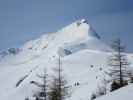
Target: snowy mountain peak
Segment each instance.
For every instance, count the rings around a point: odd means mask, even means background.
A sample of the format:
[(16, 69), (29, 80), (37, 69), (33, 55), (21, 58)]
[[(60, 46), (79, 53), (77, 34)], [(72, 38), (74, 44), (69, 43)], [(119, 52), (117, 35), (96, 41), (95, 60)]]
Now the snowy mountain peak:
[(88, 23), (86, 19), (81, 19), (81, 22), (84, 23)]
[(54, 33), (49, 33), (45, 34), (39, 38), (35, 40), (32, 40), (25, 44), (23, 47), (24, 50), (27, 49), (31, 51), (39, 52), (39, 53), (47, 51), (49, 52), (51, 52), (46, 54), (50, 54), (54, 51), (56, 54), (58, 51), (58, 54), (63, 55), (67, 53), (68, 54), (74, 53), (83, 49), (100, 50), (108, 51), (109, 49), (109, 47), (103, 43), (100, 39), (100, 37), (91, 26), (92, 25), (88, 24), (88, 21), (84, 19), (80, 19), (82, 20), (78, 20), (71, 24)]
[(79, 39), (83, 39), (94, 38), (100, 39), (100, 37), (91, 26), (88, 22), (87, 20), (83, 19), (79, 20), (77, 20), (77, 21), (67, 26), (60, 31), (62, 32), (66, 32), (67, 34), (68, 35), (73, 37), (74, 39), (74, 37)]
[(81, 19), (79, 22), (82, 24), (87, 24), (88, 26), (88, 36), (95, 38), (100, 39), (100, 37), (92, 27), (88, 22), (86, 19)]

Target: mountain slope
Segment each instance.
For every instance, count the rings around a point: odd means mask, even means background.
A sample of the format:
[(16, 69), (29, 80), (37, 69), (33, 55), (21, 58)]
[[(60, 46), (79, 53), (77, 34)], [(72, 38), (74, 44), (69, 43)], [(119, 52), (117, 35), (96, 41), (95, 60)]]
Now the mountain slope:
[[(82, 51), (81, 51), (71, 55), (64, 58), (62, 58), (62, 66), (64, 70), (64, 72), (69, 81), (69, 85), (73, 87), (72, 88), (73, 91), (71, 99), (74, 100), (80, 98), (88, 98), (95, 89), (100, 78), (102, 71), (100, 71), (101, 66), (103, 68), (105, 67), (106, 53), (102, 52), (94, 51), (84, 50)], [(48, 70), (48, 73), (52, 73), (51, 71), (51, 67), (56, 67), (57, 65), (57, 60), (49, 61), (49, 63), (45, 62), (44, 56), (40, 57), (42, 58), (37, 58), (27, 63), (15, 65), (5, 66), (7, 67), (3, 69), (1, 75), (1, 81), (0, 85), (3, 86), (2, 89), (3, 90), (1, 94), (3, 93), (3, 98), (1, 99), (9, 100), (7, 99), (12, 98), (12, 100), (21, 100), (20, 98), (24, 99), (25, 97), (30, 96), (31, 96), (36, 89), (36, 88), (34, 85), (30, 84), (30, 81), (36, 81), (34, 80), (40, 81), (35, 74), (42, 73), (43, 68), (46, 66)], [(21, 84), (17, 87), (16, 86), (19, 80), (26, 76), (27, 74), (27, 76)], [(87, 91), (83, 93), (88, 93), (85, 95), (78, 95), (84, 91)], [(78, 86), (73, 85), (77, 82), (78, 82), (81, 84)], [(6, 95), (4, 91), (8, 90), (7, 94)], [(91, 66), (92, 65), (95, 67), (91, 68)], [(95, 60), (97, 63), (98, 64), (95, 64)], [(98, 79), (95, 78), (98, 77)], [(8, 98), (7, 96), (8, 93)], [(82, 61), (81, 59), (82, 57)]]
[[(106, 68), (107, 66), (106, 61), (109, 54), (109, 52), (106, 52), (111, 50), (110, 47), (103, 43), (100, 39), (100, 37), (92, 28), (87, 22), (87, 21), (83, 19), (73, 23), (58, 31), (54, 33), (52, 33), (46, 34), (35, 40), (32, 40), (28, 42), (18, 50), (20, 52), (14, 55), (8, 55), (2, 58), (0, 62), (1, 69), (0, 78), (0, 87), (1, 85), (0, 94), (0, 100), (24, 100), (25, 97), (30, 97), (36, 92), (38, 88), (29, 82), (34, 81), (40, 81), (36, 75), (41, 74), (44, 68), (47, 68), (49, 74), (51, 75), (52, 71), (52, 68), (58, 66), (57, 64), (57, 60), (59, 56), (59, 55), (63, 57), (61, 58), (62, 62), (62, 66), (66, 75), (66, 76), (69, 81), (69, 86), (71, 87), (72, 95), (69, 99), (70, 100), (81, 100), (81, 99), (85, 100), (90, 98), (91, 94), (97, 87), (97, 85), (100, 85), (101, 78), (103, 77), (103, 72)], [(75, 86), (76, 81), (77, 82), (81, 83), (80, 84), (79, 86)], [(132, 62), (133, 60), (133, 59), (130, 54), (129, 58)], [(84, 95), (79, 95), (82, 94)]]

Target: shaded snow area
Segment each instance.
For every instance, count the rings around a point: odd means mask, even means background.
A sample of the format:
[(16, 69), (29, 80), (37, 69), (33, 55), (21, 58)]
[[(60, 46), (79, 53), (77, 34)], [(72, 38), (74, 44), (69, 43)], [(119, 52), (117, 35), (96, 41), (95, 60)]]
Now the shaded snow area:
[[(38, 89), (39, 88), (34, 85), (30, 82), (36, 81), (40, 82), (40, 80), (37, 76), (37, 74), (39, 74), (43, 73), (43, 69), (47, 67), (47, 74), (52, 75), (53, 71), (52, 69), (57, 66), (57, 60), (60, 54), (61, 58), (61, 65), (64, 71), (64, 73), (68, 81), (68, 85), (71, 89), (71, 97), (67, 99), (70, 100), (89, 100), (91, 96), (92, 93), (95, 92), (96, 88), (102, 84), (101, 81), (103, 77), (104, 73), (104, 71), (108, 67), (107, 63), (107, 59), (110, 51), (112, 51), (109, 46), (105, 44), (100, 40), (100, 36), (95, 32), (85, 19), (82, 19), (77, 21), (54, 33), (50, 33), (46, 34), (35, 40), (32, 40), (26, 43), (20, 48), (19, 47), (19, 52), (15, 53), (16, 54), (10, 55), (6, 54), (5, 56), (1, 56), (0, 59), (0, 87), (1, 85), (0, 94), (0, 100), (23, 100), (27, 97), (32, 97), (32, 96)], [(133, 54), (128, 54), (129, 61), (133, 62)], [(118, 91), (120, 91), (125, 89), (126, 91), (126, 87), (122, 89)], [(105, 99), (101, 97), (100, 100), (105, 100)], [(119, 100), (125, 100), (127, 99), (122, 99), (125, 97)], [(132, 88), (132, 85), (128, 87)], [(119, 92), (122, 93), (126, 93), (124, 92)], [(110, 95), (109, 96), (113, 95), (113, 93)], [(115, 99), (110, 99), (113, 100), (117, 100)], [(116, 94), (117, 96), (117, 92), (116, 90)], [(78, 83), (78, 85), (75, 84)]]

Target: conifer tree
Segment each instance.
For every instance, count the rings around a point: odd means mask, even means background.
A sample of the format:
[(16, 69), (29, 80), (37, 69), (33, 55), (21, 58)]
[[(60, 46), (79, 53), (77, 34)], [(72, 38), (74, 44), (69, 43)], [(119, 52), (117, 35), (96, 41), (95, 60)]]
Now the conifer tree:
[(61, 64), (62, 66), (61, 59), (59, 56), (58, 62), (58, 66), (55, 68), (54, 69), (54, 73), (53, 80), (51, 84), (49, 96), (49, 100), (64, 100), (68, 95), (68, 87), (66, 86), (67, 84), (67, 82), (63, 74), (63, 70)]
[[(109, 63), (108, 63), (110, 67), (109, 66), (109, 71), (107, 72), (109, 76), (111, 76), (113, 82), (112, 85), (116, 85), (117, 83), (117, 88), (116, 86), (112, 86), (112, 88), (115, 87), (117, 89), (121, 87), (122, 87), (128, 83), (126, 81), (128, 77), (128, 72), (127, 68), (129, 64), (125, 53), (125, 48), (122, 44), (120, 39), (115, 39), (117, 40), (113, 41), (112, 46), (113, 50), (114, 50), (111, 55), (110, 57), (109, 55)], [(114, 90), (116, 89), (111, 89)]]
[(47, 100), (48, 98), (48, 81), (47, 83), (48, 80), (47, 79), (48, 75), (46, 71), (46, 69), (44, 69), (44, 71), (42, 75), (37, 75), (42, 81), (42, 83), (39, 83), (35, 81), (31, 81), (32, 84), (34, 84), (40, 88), (40, 91), (38, 92), (34, 95), (35, 99), (36, 100)]

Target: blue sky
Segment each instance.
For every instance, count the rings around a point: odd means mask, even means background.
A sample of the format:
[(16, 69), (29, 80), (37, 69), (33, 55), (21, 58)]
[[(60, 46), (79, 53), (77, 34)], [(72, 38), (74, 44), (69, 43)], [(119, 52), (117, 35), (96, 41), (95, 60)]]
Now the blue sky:
[(79, 19), (85, 18), (99, 34), (102, 38), (102, 40), (108, 43), (115, 37), (116, 37), (120, 36), (125, 44), (127, 45), (128, 52), (133, 52), (133, 45), (132, 47), (133, 39), (133, 0), (0, 0), (0, 50), (3, 50), (9, 47), (13, 47), (20, 46), (30, 39), (32, 39), (36, 38), (45, 33), (49, 32), (53, 32)]

